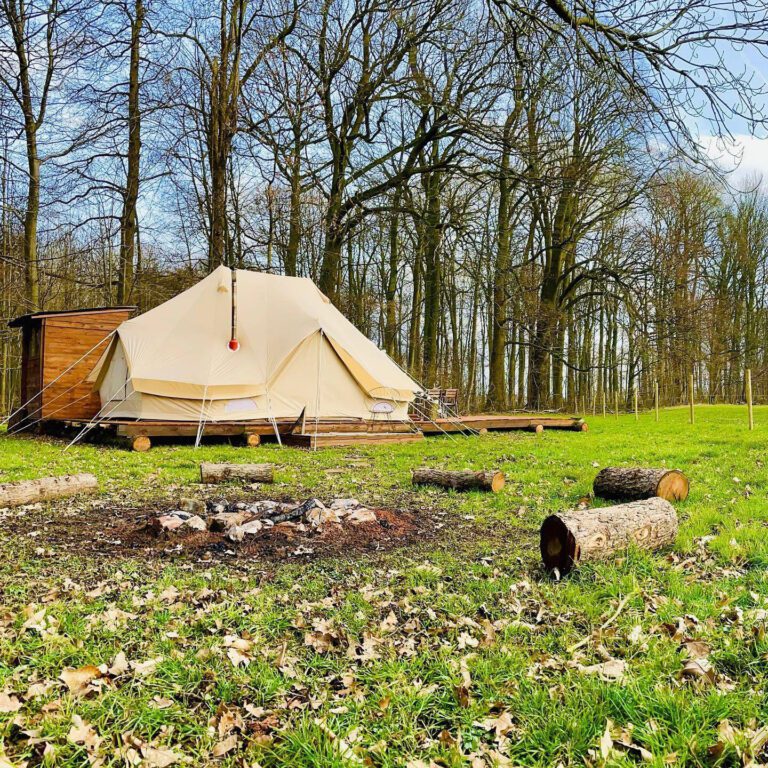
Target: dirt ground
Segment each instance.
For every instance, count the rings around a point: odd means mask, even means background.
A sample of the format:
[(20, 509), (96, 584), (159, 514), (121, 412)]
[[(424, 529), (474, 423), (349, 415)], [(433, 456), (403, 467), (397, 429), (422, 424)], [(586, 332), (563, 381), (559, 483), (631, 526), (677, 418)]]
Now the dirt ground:
[(235, 563), (314, 560), (325, 557), (353, 556), (364, 553), (384, 552), (433, 537), (433, 520), (422, 511), (374, 509), (377, 522), (328, 524), (318, 530), (286, 524), (269, 528), (238, 543), (227, 540), (223, 533), (207, 531), (157, 535), (148, 529), (148, 522), (159, 514), (174, 508), (165, 503), (157, 506), (141, 507), (89, 504), (74, 508), (70, 505), (48, 507), (39, 505), (0, 512), (0, 524), (7, 540), (26, 541), (42, 556), (54, 556), (58, 553), (95, 558), (122, 556), (144, 557), (154, 561), (178, 560), (208, 564), (219, 562)]

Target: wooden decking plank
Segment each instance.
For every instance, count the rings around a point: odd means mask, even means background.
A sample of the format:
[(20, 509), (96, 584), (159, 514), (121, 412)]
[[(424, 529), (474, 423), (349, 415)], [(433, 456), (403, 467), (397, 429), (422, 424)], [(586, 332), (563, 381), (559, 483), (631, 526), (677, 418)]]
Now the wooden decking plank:
[(424, 435), (420, 432), (409, 432), (407, 433), (328, 433), (308, 434), (295, 434), (286, 436), (283, 441), (285, 445), (296, 447), (314, 448), (327, 447), (346, 447), (358, 445), (399, 444), (417, 442), (423, 440)]

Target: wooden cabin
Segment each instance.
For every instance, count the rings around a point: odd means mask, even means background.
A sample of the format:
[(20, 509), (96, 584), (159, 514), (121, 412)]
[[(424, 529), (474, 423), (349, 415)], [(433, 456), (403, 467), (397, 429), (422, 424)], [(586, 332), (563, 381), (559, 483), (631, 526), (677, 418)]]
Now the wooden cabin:
[(34, 313), (21, 316), (9, 322), (9, 327), (22, 329), (21, 403), (28, 403), (12, 422), (18, 426), (25, 421), (30, 428), (39, 422), (91, 419), (98, 413), (101, 407), (99, 395), (86, 379), (106, 348), (111, 333), (137, 309), (132, 306), (108, 307)]

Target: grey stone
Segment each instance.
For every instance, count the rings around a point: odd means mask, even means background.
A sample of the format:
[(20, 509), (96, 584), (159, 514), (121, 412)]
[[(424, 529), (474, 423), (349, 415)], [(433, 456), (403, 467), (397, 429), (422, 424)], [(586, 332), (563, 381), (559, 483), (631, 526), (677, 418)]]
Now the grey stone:
[(361, 506), (359, 500), (352, 498), (337, 498), (332, 501), (330, 508), (338, 510), (340, 509), (345, 510), (349, 510)]
[(246, 523), (241, 526), (238, 526), (243, 533), (247, 535), (254, 535), (259, 533), (263, 530), (264, 526), (261, 520), (253, 520)]
[(188, 519), (184, 523), (184, 527), (191, 529), (195, 531), (207, 531), (207, 526), (206, 521), (198, 515), (194, 515)]
[(206, 505), (202, 500), (190, 498), (181, 498), (179, 504), (180, 510), (191, 513), (195, 515), (204, 516), (206, 513)]
[(249, 519), (249, 514), (245, 512), (223, 512), (212, 516), (210, 523), (210, 530), (218, 532), (225, 532), (231, 529), (232, 527), (241, 525)]
[(354, 510), (345, 517), (345, 521), (354, 525), (371, 522), (376, 522), (376, 516), (372, 510), (365, 508), (360, 508)]
[(227, 539), (235, 543), (242, 542), (245, 537), (245, 532), (241, 526), (233, 526), (227, 531), (226, 536)]
[(218, 499), (208, 500), (206, 503), (207, 510), (212, 514), (218, 514), (229, 511), (229, 504), (227, 500), (223, 498)]

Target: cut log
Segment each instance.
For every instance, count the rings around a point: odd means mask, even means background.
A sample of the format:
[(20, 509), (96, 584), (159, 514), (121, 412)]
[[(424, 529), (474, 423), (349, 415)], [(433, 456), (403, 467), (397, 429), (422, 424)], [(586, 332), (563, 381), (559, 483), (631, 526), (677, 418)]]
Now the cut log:
[(538, 423), (537, 424), (533, 424), (527, 428), (531, 431), (537, 434), (540, 434), (544, 432), (544, 427), (542, 424)]
[(140, 435), (133, 438), (131, 442), (131, 447), (133, 451), (140, 452), (144, 452), (148, 451), (151, 447), (151, 441), (149, 437), (142, 435)]
[(218, 483), (233, 479), (251, 482), (271, 483), (274, 481), (273, 464), (243, 464), (213, 463), (200, 463), (201, 483)]
[(95, 476), (88, 473), (49, 477), (39, 479), (0, 484), (0, 507), (10, 507), (74, 495), (81, 493), (89, 493), (97, 490), (98, 484)]
[(573, 431), (585, 432), (589, 431), (588, 424), (584, 420), (580, 419), (571, 427)]
[(540, 542), (541, 554), (545, 567), (550, 570), (557, 568), (562, 575), (579, 563), (606, 560), (633, 544), (643, 549), (655, 550), (674, 542), (678, 528), (678, 521), (674, 507), (666, 500), (659, 497), (609, 507), (572, 511), (548, 516), (542, 525)]
[(246, 435), (246, 445), (249, 447), (258, 447), (261, 442), (261, 438), (259, 434), (254, 433), (250, 433)]
[(639, 500), (658, 496), (671, 501), (681, 501), (687, 498), (689, 490), (689, 482), (686, 476), (678, 470), (614, 467), (607, 467), (598, 474), (594, 481), (593, 488), (595, 496), (613, 500)]
[(482, 490), (494, 492), (498, 492), (504, 487), (505, 481), (504, 473), (499, 471), (454, 471), (425, 468), (419, 468), (412, 471), (412, 482), (416, 485), (435, 485), (456, 490)]

